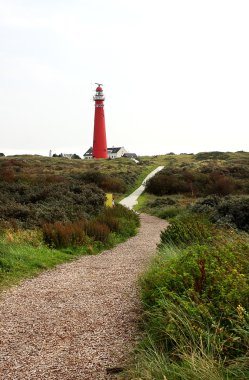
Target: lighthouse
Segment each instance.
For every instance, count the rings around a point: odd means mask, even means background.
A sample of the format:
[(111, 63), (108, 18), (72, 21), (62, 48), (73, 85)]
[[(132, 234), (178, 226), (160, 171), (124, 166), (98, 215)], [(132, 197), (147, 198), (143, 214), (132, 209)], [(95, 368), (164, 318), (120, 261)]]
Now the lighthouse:
[(96, 92), (93, 98), (95, 105), (94, 131), (93, 140), (93, 158), (108, 158), (107, 145), (106, 136), (105, 123), (104, 106), (104, 102), (105, 98), (103, 93), (102, 84), (98, 83), (95, 83), (98, 85), (96, 89)]

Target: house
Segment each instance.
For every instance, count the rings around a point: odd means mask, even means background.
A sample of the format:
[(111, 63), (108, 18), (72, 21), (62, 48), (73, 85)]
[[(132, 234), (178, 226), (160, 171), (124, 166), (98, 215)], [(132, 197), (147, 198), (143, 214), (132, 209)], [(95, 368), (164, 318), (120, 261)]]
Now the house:
[(113, 147), (111, 148), (107, 148), (108, 154), (108, 158), (112, 158), (110, 159), (121, 157), (126, 153), (127, 153), (127, 152), (124, 147)]
[[(123, 155), (128, 153), (127, 152), (124, 147), (113, 147), (111, 148), (107, 148), (108, 156), (109, 159), (112, 159), (121, 157), (125, 156)], [(91, 148), (93, 147), (89, 148), (83, 156), (84, 156), (84, 159), (90, 159), (94, 158), (92, 156), (93, 149)]]
[(85, 160), (86, 159), (92, 159), (92, 151), (93, 151), (92, 147), (90, 147), (83, 156)]
[(134, 153), (125, 153), (123, 156), (123, 157), (128, 158), (137, 158), (137, 155)]

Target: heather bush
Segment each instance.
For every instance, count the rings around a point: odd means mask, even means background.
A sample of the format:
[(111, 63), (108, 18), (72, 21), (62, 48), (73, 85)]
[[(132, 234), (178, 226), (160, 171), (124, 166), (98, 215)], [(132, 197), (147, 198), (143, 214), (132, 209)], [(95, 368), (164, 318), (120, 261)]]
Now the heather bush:
[(97, 220), (91, 220), (86, 223), (85, 228), (86, 234), (94, 239), (94, 240), (99, 241), (103, 243), (107, 243), (110, 236), (110, 232), (111, 232), (110, 228), (105, 224)]
[(198, 171), (190, 171), (183, 168), (171, 170), (167, 168), (150, 179), (146, 184), (146, 191), (152, 194), (161, 196), (165, 195), (180, 194), (189, 194), (197, 196), (202, 194), (205, 195), (210, 194), (225, 195), (233, 193), (239, 189), (239, 184), (231, 177), (215, 171), (205, 173)]
[(154, 208), (160, 208), (160, 207), (176, 205), (177, 203), (178, 202), (171, 198), (166, 197), (168, 198), (157, 198), (153, 201), (148, 204), (149, 207)]
[(233, 193), (236, 187), (234, 180), (230, 177), (223, 175), (213, 172), (215, 173), (210, 173), (207, 178), (207, 182), (205, 187), (201, 193), (208, 194), (227, 195)]
[(156, 175), (150, 179), (146, 182), (146, 191), (153, 194), (162, 196), (163, 195), (168, 195), (182, 193), (187, 193), (191, 192), (191, 188), (187, 181), (184, 181), (184, 179), (177, 176), (173, 174), (169, 174), (158, 172), (160, 173)]
[(226, 160), (229, 158), (229, 154), (227, 153), (216, 151), (212, 151), (214, 152), (203, 152), (197, 153), (194, 157), (195, 159), (199, 161), (210, 160)]
[(43, 238), (44, 242), (49, 246), (55, 248), (60, 248), (73, 247), (81, 245), (85, 242), (85, 230), (86, 222), (82, 220), (81, 221), (64, 223), (60, 222), (52, 223), (47, 223), (42, 226)]
[(62, 183), (42, 183), (38, 184), (16, 183), (10, 183), (0, 184), (0, 220), (5, 221), (12, 221), (23, 227), (30, 228), (48, 223), (53, 223), (57, 221), (65, 222), (78, 220), (96, 216), (104, 208), (105, 196), (102, 190), (93, 184), (88, 184), (72, 183), (71, 181)]
[(112, 215), (111, 215), (104, 211), (104, 212), (99, 215), (97, 219), (100, 223), (106, 224), (109, 228), (111, 232), (120, 232), (122, 227), (121, 228), (121, 224), (120, 219)]
[(239, 228), (240, 229), (249, 232), (249, 197), (245, 196), (237, 197), (239, 196), (217, 197), (210, 197), (210, 196), (203, 199), (198, 200), (191, 208), (193, 212), (200, 213), (204, 213), (208, 214), (211, 220), (216, 223), (230, 226)]
[(89, 172), (82, 173), (79, 175), (75, 175), (74, 178), (75, 178), (86, 183), (93, 183), (97, 185), (99, 187), (106, 192), (124, 193), (125, 192), (127, 187), (125, 183), (122, 178), (115, 177), (96, 171), (87, 171)]

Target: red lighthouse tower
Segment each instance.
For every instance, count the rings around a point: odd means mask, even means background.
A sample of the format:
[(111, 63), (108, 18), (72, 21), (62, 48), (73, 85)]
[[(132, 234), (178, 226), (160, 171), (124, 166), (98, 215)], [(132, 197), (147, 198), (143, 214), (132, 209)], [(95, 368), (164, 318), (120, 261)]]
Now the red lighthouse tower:
[(93, 98), (95, 102), (95, 114), (94, 125), (93, 148), (93, 158), (108, 158), (107, 148), (106, 135), (105, 125), (104, 106), (104, 102), (105, 98), (103, 92), (102, 85), (98, 83), (95, 83), (99, 86), (96, 88), (96, 92)]

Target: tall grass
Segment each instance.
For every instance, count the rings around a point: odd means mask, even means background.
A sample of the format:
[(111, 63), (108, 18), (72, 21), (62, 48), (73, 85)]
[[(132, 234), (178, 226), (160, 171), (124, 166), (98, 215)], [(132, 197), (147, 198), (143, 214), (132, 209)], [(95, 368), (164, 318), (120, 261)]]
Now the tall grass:
[(144, 318), (145, 338), (137, 348), (135, 361), (133, 367), (128, 373), (126, 378), (145, 380), (180, 380), (224, 380), (245, 379), (249, 378), (249, 248), (249, 240), (248, 235), (238, 233), (233, 230), (218, 228), (203, 220), (196, 220), (194, 215), (191, 220), (189, 215), (188, 220), (177, 220), (173, 221), (170, 228), (162, 233), (162, 242), (158, 253), (149, 269), (140, 280), (142, 291), (142, 299), (144, 307)]

